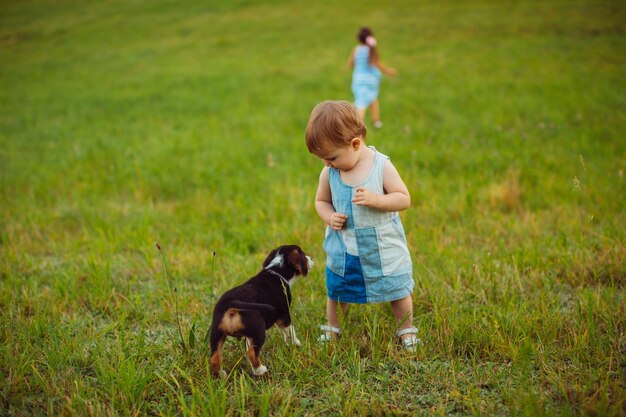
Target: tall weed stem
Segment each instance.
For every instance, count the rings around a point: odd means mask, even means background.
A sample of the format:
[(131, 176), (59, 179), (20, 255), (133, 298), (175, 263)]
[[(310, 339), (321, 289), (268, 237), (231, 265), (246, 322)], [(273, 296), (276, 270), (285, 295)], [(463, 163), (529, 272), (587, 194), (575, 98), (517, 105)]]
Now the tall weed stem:
[(167, 266), (166, 258), (164, 252), (158, 242), (156, 242), (155, 245), (159, 252), (162, 261), (164, 276), (168, 289), (170, 297), (170, 301), (173, 301), (175, 308), (175, 314), (179, 337), (179, 343), (183, 351), (183, 352), (187, 353), (188, 349), (184, 339), (180, 319), (178, 307), (177, 296), (177, 288), (171, 285), (168, 271)]

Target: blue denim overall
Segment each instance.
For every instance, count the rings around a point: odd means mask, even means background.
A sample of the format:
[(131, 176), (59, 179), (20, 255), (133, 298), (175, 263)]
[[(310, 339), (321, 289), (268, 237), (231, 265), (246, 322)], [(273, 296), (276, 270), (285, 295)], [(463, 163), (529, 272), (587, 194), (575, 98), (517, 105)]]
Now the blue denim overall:
[(404, 298), (413, 292), (412, 264), (402, 223), (397, 212), (386, 212), (353, 204), (352, 199), (358, 186), (362, 186), (374, 193), (383, 194), (383, 170), (385, 162), (389, 158), (372, 148), (376, 153), (373, 167), (365, 180), (355, 185), (349, 185), (344, 183), (337, 169), (329, 168), (329, 179), (333, 205), (336, 211), (348, 215), (347, 220), (342, 230), (337, 231), (327, 227), (323, 247), (327, 254), (326, 281), (328, 297), (335, 301), (361, 304), (392, 301)]

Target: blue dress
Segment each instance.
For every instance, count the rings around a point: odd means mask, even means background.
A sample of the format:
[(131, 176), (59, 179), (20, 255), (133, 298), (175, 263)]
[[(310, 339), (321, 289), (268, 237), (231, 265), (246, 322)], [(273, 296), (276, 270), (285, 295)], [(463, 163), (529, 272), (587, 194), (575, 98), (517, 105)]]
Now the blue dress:
[(358, 205), (352, 203), (356, 187), (362, 186), (374, 193), (383, 194), (383, 167), (388, 157), (371, 148), (376, 152), (373, 167), (365, 180), (353, 186), (344, 183), (338, 170), (331, 167), (328, 172), (333, 206), (337, 212), (347, 214), (348, 218), (342, 230), (337, 231), (327, 226), (323, 247), (327, 255), (326, 276), (327, 293), (329, 298), (336, 301), (361, 304), (392, 301), (404, 298), (413, 292), (412, 264), (402, 223), (397, 212), (386, 212)]
[(367, 108), (372, 102), (376, 100), (378, 96), (381, 77), (381, 73), (379, 69), (369, 63), (369, 47), (361, 45), (356, 47), (354, 55), (354, 65), (352, 81), (352, 89), (355, 99), (355, 108), (360, 109)]

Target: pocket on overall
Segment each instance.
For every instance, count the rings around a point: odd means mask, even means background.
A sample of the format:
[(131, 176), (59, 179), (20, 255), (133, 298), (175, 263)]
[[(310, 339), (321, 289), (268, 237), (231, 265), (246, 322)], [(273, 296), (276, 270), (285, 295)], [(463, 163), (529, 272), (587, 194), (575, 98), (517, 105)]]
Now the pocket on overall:
[(369, 227), (365, 228), (359, 228), (355, 230), (358, 252), (363, 274), (366, 277), (379, 277), (383, 275), (378, 235), (375, 227)]
[(399, 274), (411, 269), (411, 261), (403, 228), (399, 217), (395, 217), (391, 222), (378, 226), (377, 230), (379, 241), (381, 256), (381, 265), (383, 274), (387, 276)]
[(323, 248), (327, 255), (327, 267), (333, 272), (341, 276), (345, 275), (345, 258), (346, 248), (340, 233), (341, 232), (327, 228), (325, 239), (324, 238)]

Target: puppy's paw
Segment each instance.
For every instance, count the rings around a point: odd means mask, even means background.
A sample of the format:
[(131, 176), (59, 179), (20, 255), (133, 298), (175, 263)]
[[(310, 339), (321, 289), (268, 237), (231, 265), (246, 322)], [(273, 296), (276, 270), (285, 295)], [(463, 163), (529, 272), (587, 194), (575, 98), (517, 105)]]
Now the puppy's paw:
[(220, 370), (219, 376), (221, 377), (219, 378), (225, 379), (227, 378), (227, 374), (224, 370)]
[(253, 374), (256, 376), (261, 376), (265, 374), (268, 370), (266, 366), (265, 365), (261, 365), (257, 368), (254, 368), (253, 370)]
[(294, 338), (293, 340), (293, 344), (298, 347), (301, 347), (301, 343), (299, 339), (298, 338)]

